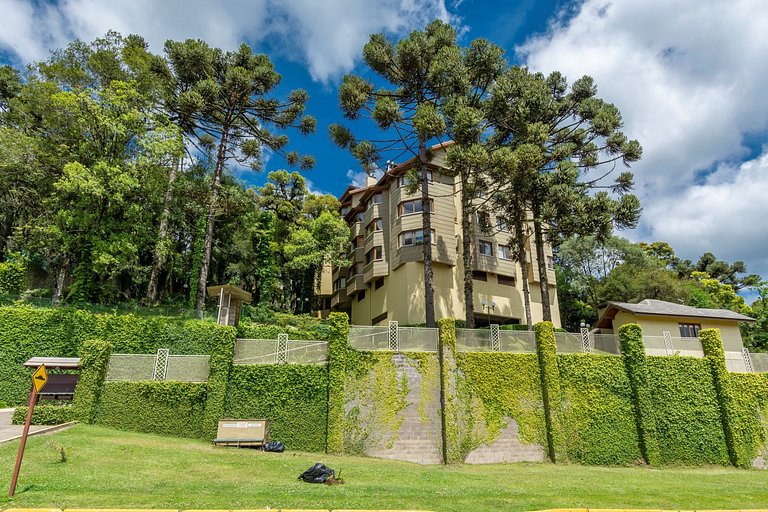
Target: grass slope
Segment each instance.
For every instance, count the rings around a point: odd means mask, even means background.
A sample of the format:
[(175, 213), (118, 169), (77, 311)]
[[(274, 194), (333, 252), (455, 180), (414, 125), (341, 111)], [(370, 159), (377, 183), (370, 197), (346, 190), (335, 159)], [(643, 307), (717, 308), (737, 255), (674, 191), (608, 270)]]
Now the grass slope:
[[(423, 509), (439, 511), (535, 510), (560, 507), (689, 509), (768, 508), (767, 473), (754, 470), (749, 471), (720, 467), (651, 469), (644, 467), (607, 468), (569, 465), (529, 464), (474, 466), (426, 466), (373, 459), (303, 453), (270, 454), (259, 451), (215, 448), (203, 442), (116, 431), (103, 428), (80, 425), (54, 435), (30, 438), (15, 498), (6, 498), (18, 442), (0, 445), (0, 508), (21, 507), (117, 507), (238, 509), (272, 507)], [(333, 487), (303, 483), (295, 479), (306, 468), (319, 460), (340, 471), (347, 484)], [(65, 463), (58, 462), (57, 455), (47, 442), (51, 441), (64, 446), (70, 459)]]

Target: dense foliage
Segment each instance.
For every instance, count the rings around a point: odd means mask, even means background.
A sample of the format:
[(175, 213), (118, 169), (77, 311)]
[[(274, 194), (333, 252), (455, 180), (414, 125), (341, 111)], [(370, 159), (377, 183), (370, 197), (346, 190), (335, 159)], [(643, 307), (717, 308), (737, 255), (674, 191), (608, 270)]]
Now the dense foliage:
[(346, 225), (335, 216), (339, 205), (334, 197), (310, 194), (303, 176), (283, 170), (269, 173), (267, 184), (258, 191), (239, 183), (233, 171), (237, 163), (259, 168), (264, 150), (281, 157), (290, 166), (309, 168), (314, 160), (287, 149), (287, 128), (310, 134), (315, 120), (303, 114), (308, 94), (295, 90), (282, 99), (271, 94), (281, 79), (267, 56), (254, 54), (246, 44), (228, 53), (198, 40), (168, 41), (162, 55), (151, 54), (143, 38), (109, 33), (91, 43), (75, 41), (43, 62), (31, 63), (23, 74), (8, 66), (0, 68), (0, 263), (0, 294), (27, 294), (51, 298), (53, 303), (184, 303), (201, 309), (207, 283), (235, 283), (254, 293), (256, 304), (303, 313), (313, 307), (314, 284), (323, 264), (338, 256), (338, 243), (346, 238)]
[(72, 308), (60, 308), (52, 309), (19, 306), (15, 307), (0, 307), (0, 369), (3, 377), (0, 381), (0, 401), (12, 406), (25, 404), (28, 391), (31, 371), (21, 365), (31, 357), (81, 357), (81, 347), (86, 340), (97, 339), (110, 344), (114, 353), (143, 354), (155, 353), (158, 348), (168, 348), (172, 354), (210, 354), (224, 336), (226, 343), (234, 344), (234, 329), (221, 327), (209, 322), (160, 317), (139, 317), (132, 315), (123, 316), (95, 314)]
[(750, 307), (738, 293), (747, 288), (755, 289), (762, 297), (768, 294), (768, 288), (757, 275), (746, 275), (746, 265), (740, 260), (731, 264), (718, 259), (710, 252), (703, 254), (696, 263), (678, 258), (670, 245), (664, 242), (636, 243), (615, 236), (602, 240), (592, 237), (575, 237), (567, 239), (556, 248), (558, 295), (563, 326), (570, 330), (576, 330), (583, 321), (592, 325), (596, 322), (599, 304), (609, 301), (615, 301), (635, 303), (647, 299), (656, 299), (703, 308), (727, 309), (756, 318), (756, 324), (742, 324), (742, 336), (747, 346), (759, 350), (768, 349), (768, 339), (765, 334), (768, 323), (768, 314), (760, 298)]
[(156, 381), (158, 382), (107, 382), (104, 386), (96, 420), (96, 424), (120, 429), (174, 436), (211, 440), (204, 426), (204, 413), (206, 408), (207, 386), (203, 383), (191, 383)]
[(325, 366), (319, 365), (238, 365), (233, 367), (230, 378), (225, 417), (237, 418), (269, 419), (269, 438), (284, 442), (287, 450), (322, 452), (326, 450), (326, 437), (328, 406), (328, 372)]
[(558, 355), (563, 405), (562, 419), (565, 454), (568, 460), (591, 465), (627, 465), (642, 460), (638, 435), (632, 391), (621, 357), (576, 354)]

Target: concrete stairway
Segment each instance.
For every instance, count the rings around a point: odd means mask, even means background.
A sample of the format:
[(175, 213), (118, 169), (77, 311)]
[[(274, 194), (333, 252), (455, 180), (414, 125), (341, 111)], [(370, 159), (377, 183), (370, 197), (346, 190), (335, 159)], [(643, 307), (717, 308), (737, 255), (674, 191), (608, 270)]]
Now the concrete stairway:
[(403, 354), (392, 355), (400, 380), (405, 373), (409, 391), (406, 398), (408, 404), (404, 412), (404, 418), (391, 449), (383, 446), (368, 451), (367, 455), (381, 458), (406, 461), (424, 464), (438, 464), (442, 462), (440, 450), (440, 426), (437, 400), (428, 406), (430, 413), (428, 422), (421, 422), (418, 414), (422, 380), (415, 363), (411, 363)]

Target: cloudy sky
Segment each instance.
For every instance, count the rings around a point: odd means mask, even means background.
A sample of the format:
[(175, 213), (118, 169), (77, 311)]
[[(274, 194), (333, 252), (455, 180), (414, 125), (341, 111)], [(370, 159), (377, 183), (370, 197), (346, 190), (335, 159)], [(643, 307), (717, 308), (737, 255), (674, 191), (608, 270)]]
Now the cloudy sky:
[[(768, 92), (768, 3), (762, 0), (620, 0), (483, 2), (478, 0), (224, 0), (217, 2), (194, 0), (111, 0), (0, 0), (0, 61), (18, 65), (46, 57), (51, 49), (62, 47), (74, 37), (89, 41), (110, 29), (143, 35), (157, 52), (166, 39), (200, 38), (224, 48), (233, 48), (243, 41), (270, 55), (283, 76), (283, 89), (306, 88), (311, 96), (310, 110), (318, 119), (318, 133), (307, 138), (292, 138), (294, 148), (315, 154), (319, 165), (307, 175), (314, 189), (338, 194), (360, 174), (353, 160), (327, 140), (327, 125), (340, 120), (335, 90), (344, 72), (361, 71), (360, 50), (370, 33), (383, 31), (397, 37), (437, 16), (459, 27), (464, 43), (481, 36), (504, 46), (511, 61), (545, 73), (558, 69), (571, 79), (587, 74), (595, 78), (601, 97), (618, 105), (624, 117), (626, 134), (641, 141), (645, 158), (633, 166), (644, 213), (640, 228), (623, 234), (634, 240), (668, 240), (681, 256), (694, 259), (707, 250), (726, 260), (745, 259), (750, 270), (768, 277)], [(262, 183), (264, 175), (239, 173), (249, 183)], [(268, 171), (285, 165), (271, 159)]]

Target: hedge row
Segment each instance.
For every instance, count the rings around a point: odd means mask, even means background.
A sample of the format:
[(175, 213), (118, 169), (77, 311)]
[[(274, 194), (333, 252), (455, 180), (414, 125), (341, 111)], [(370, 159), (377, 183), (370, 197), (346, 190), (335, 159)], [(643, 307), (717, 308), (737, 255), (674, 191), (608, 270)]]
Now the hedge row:
[(118, 429), (157, 434), (211, 440), (206, 436), (203, 422), (207, 396), (207, 385), (203, 383), (159, 381), (155, 382), (108, 382), (104, 384), (98, 412), (96, 419), (97, 424)]
[[(37, 404), (34, 409), (31, 423), (34, 425), (57, 425), (76, 420), (73, 408), (67, 405), (55, 405)], [(28, 409), (26, 405), (15, 408), (12, 418), (12, 424), (17, 425), (24, 425)]]
[(215, 332), (221, 327), (209, 322), (159, 317), (139, 317), (132, 315), (103, 315), (70, 308), (45, 309), (28, 306), (0, 307), (0, 375), (4, 376), (0, 382), (0, 402), (12, 406), (26, 403), (31, 372), (21, 365), (33, 356), (48, 357), (79, 357), (83, 342), (88, 339), (100, 339), (111, 344), (115, 353), (154, 353), (159, 348), (169, 348), (172, 354), (210, 354), (216, 342)]
[(591, 465), (622, 465), (631, 464), (643, 459), (641, 452), (636, 424), (631, 387), (621, 358), (586, 354), (569, 354), (558, 356), (562, 402), (562, 420), (565, 455), (568, 460)]
[(270, 438), (283, 441), (289, 450), (296, 450), (321, 452), (326, 450), (327, 409), (328, 391), (328, 372), (326, 366), (316, 365), (235, 365), (232, 370), (229, 382), (229, 391), (226, 404), (226, 417), (239, 418), (269, 419)]
[(657, 429), (657, 435), (661, 464), (729, 464), (729, 459), (718, 404), (707, 360), (685, 357), (658, 357), (647, 357), (649, 386), (652, 390), (651, 396)]

